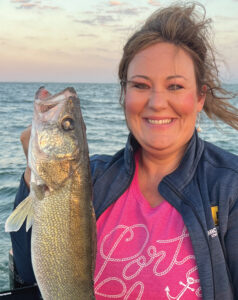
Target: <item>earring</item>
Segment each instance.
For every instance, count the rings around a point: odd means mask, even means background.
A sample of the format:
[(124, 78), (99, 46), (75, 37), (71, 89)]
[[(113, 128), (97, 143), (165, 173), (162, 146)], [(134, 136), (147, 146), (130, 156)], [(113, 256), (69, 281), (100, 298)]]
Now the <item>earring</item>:
[(197, 132), (202, 132), (202, 128), (200, 126), (200, 113), (198, 113), (197, 116)]

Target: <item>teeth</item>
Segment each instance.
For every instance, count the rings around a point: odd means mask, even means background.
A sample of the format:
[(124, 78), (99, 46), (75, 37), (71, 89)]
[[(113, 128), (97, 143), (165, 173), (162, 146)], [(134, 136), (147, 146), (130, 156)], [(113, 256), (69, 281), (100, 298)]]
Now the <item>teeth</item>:
[(161, 125), (162, 124), (168, 124), (172, 122), (172, 119), (168, 119), (158, 120), (152, 119), (148, 119), (148, 122), (151, 124)]

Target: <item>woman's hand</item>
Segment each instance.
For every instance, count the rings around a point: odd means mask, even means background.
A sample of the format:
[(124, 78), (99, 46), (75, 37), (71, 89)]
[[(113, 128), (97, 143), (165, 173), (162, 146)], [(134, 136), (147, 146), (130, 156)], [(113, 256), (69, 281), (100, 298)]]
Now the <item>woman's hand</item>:
[(24, 178), (26, 183), (29, 189), (30, 187), (30, 183), (31, 171), (28, 164), (28, 153), (29, 143), (31, 132), (31, 128), (32, 126), (30, 125), (21, 133), (20, 140), (22, 144), (23, 149), (26, 157), (27, 163), (26, 170), (25, 168)]

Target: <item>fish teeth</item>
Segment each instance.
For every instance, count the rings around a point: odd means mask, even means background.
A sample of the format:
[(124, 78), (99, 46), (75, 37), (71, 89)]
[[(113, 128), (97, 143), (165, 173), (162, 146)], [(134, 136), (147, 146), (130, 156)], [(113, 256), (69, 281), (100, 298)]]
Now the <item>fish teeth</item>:
[(166, 119), (158, 120), (152, 119), (148, 119), (148, 122), (151, 124), (161, 125), (164, 124), (168, 124), (172, 122), (172, 119)]

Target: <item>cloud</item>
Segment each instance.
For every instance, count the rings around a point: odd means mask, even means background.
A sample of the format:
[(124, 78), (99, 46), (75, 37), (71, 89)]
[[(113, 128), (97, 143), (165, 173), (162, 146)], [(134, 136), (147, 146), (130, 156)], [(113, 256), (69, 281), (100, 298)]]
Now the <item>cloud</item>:
[(141, 11), (141, 9), (139, 8), (123, 8), (125, 9), (120, 8), (116, 10), (108, 10), (107, 13), (114, 13), (122, 15), (138, 15)]
[(38, 41), (39, 39), (39, 37), (35, 36), (25, 36), (25, 39), (31, 41)]
[(148, 0), (148, 4), (154, 6), (161, 6), (160, 2), (159, 2), (155, 0)]
[(38, 6), (39, 9), (43, 9), (44, 11), (44, 9), (49, 10), (60, 10), (61, 8), (57, 6), (44, 5), (42, 6)]
[(1, 46), (5, 46), (8, 45), (9, 40), (5, 38), (0, 38), (0, 44)]
[(122, 26), (119, 24), (116, 25), (113, 25), (112, 28), (113, 29), (117, 31), (118, 32), (125, 33), (123, 32), (128, 33), (132, 33), (132, 30), (134, 33), (134, 28), (131, 26), (126, 26), (128, 27)]
[(227, 22), (231, 22), (229, 21), (233, 22), (237, 22), (238, 20), (238, 18), (237, 17), (229, 16), (220, 15), (216, 15), (214, 18), (216, 22), (222, 22), (220, 23)]
[(31, 9), (37, 6), (37, 4), (29, 3), (24, 3), (18, 7), (16, 8), (19, 9)]
[(113, 53), (115, 52), (107, 48), (103, 48), (97, 47), (98, 48), (94, 48), (94, 50), (105, 53), (107, 52), (108, 53)]
[(87, 37), (85, 38), (92, 37), (94, 38), (98, 36), (95, 34), (78, 34), (77, 36), (81, 38), (82, 37)]
[(105, 24), (110, 22), (114, 22), (115, 21), (114, 17), (113, 17), (110, 15), (97, 15), (95, 19), (96, 23), (101, 24)]
[(28, 3), (32, 0), (11, 0), (12, 3)]
[(48, 10), (56, 10), (60, 9), (60, 7), (47, 5), (42, 5), (40, 1), (24, 0), (11, 0), (12, 3), (22, 4), (19, 6), (15, 8), (20, 9), (31, 9)]
[(80, 23), (93, 26), (98, 25), (105, 25), (109, 23), (115, 22), (115, 19), (110, 15), (96, 15), (98, 16), (94, 16), (90, 19), (91, 18), (85, 19), (77, 19), (74, 21)]
[(114, 34), (122, 36), (123, 32), (129, 35), (132, 31), (132, 27), (138, 22), (140, 17), (142, 17), (148, 9), (148, 7), (142, 6), (135, 6), (131, 4), (126, 3), (119, 0), (113, 0), (109, 1), (105, 1), (100, 3), (93, 6), (91, 10), (85, 11), (81, 11), (80, 14), (70, 19), (77, 23), (92, 27), (94, 26), (102, 27), (109, 30)]
[(105, 9), (104, 11), (109, 14), (111, 15), (112, 14), (123, 16), (137, 16), (142, 13), (144, 13), (147, 9), (148, 11), (148, 7), (142, 6), (132, 6), (127, 4), (123, 4), (123, 2), (121, 5), (113, 6), (110, 7), (110, 9)]
[(94, 20), (86, 19), (81, 19), (83, 20), (79, 19), (75, 19), (74, 22), (79, 23), (85, 24), (88, 25), (95, 25), (95, 24)]
[(112, 6), (119, 6), (123, 5), (123, 3), (119, 1), (115, 1), (111, 0), (110, 2), (109, 0), (109, 5)]

